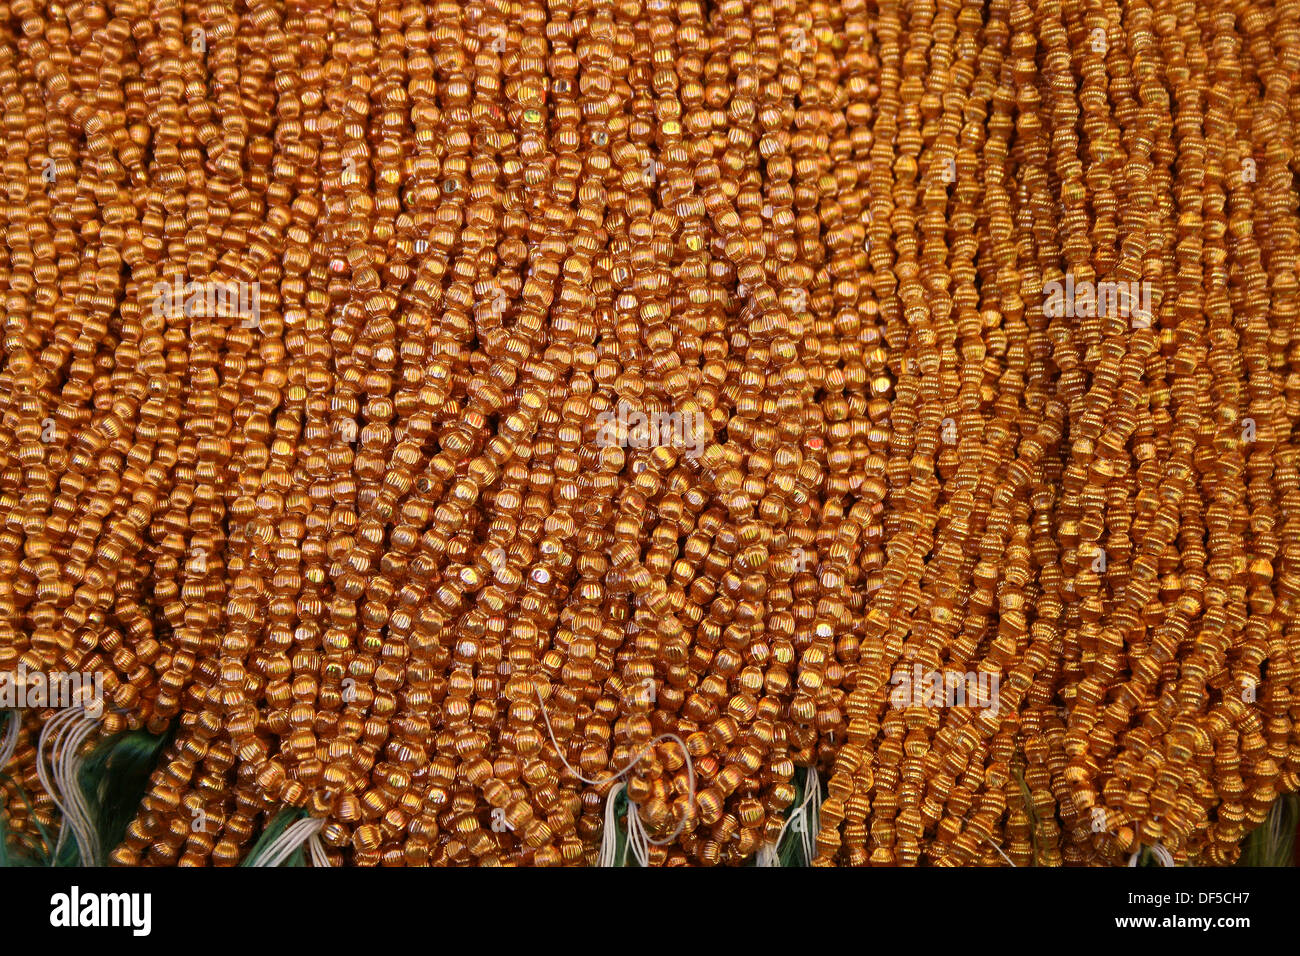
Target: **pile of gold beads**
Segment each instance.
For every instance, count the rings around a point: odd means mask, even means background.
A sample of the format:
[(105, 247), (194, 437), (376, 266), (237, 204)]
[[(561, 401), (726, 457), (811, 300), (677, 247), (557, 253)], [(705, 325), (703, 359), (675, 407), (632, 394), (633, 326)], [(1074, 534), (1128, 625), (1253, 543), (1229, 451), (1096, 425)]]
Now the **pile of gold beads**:
[[(106, 707), (85, 747), (127, 728), (171, 733), (135, 819), (105, 858), (117, 865), (235, 865), (285, 806), (308, 814), (332, 865), (589, 865), (597, 859), (610, 792), (621, 785), (650, 838), (649, 865), (741, 865), (777, 840), (797, 798), (796, 768), (816, 768), (826, 786), (813, 862), (822, 865), (1100, 865), (1158, 847), (1180, 864), (1227, 865), (1277, 797), (1300, 787), (1300, 0), (365, 0), (38, 2), (0, 2), (3, 199), (0, 209), (0, 671), (102, 674)], [(40, 735), (55, 709), (22, 709), (0, 801), (15, 840), (59, 824), (39, 777)]]

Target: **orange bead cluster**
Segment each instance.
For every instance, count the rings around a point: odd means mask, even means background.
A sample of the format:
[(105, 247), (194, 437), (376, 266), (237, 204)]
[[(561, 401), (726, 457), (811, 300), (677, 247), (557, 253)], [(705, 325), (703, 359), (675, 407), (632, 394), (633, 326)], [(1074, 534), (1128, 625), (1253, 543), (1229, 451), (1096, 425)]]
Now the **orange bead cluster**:
[[(1279, 794), (1300, 789), (1300, 158), (1300, 0), (302, 0), (73, 2), (0, 2), (3, 201), (0, 205), (0, 669), (103, 674), (104, 730), (174, 731), (113, 864), (235, 865), (281, 807), (306, 809), (333, 865), (584, 865), (596, 860), (610, 790), (624, 781), (657, 865), (741, 865), (774, 842), (792, 809), (797, 766), (828, 779), (815, 863), (1098, 865), (1158, 846), (1181, 863), (1227, 864)], [(993, 692), (956, 702), (905, 690), (915, 674), (969, 676)], [(43, 711), (29, 711), (7, 772), (33, 793)], [(0, 789), (11, 829), (56, 823), (48, 794), (26, 803)]]

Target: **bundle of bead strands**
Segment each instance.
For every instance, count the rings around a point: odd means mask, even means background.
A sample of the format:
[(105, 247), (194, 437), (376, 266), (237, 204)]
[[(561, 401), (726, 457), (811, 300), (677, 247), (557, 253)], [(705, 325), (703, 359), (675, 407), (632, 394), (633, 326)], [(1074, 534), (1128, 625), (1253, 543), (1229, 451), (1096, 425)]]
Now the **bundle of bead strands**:
[[(38, 845), (70, 794), (41, 792), (42, 779), (72, 781), (83, 749), (128, 728), (169, 735), (134, 820), (103, 858), (118, 865), (221, 865), (283, 859), (299, 844), (329, 865), (582, 865), (609, 859), (610, 825), (632, 832), (648, 865), (742, 865), (816, 818), (816, 771), (826, 783), (815, 864), (1118, 865), (1147, 850), (1186, 864), (1228, 864), (1280, 794), (1297, 790), (1300, 548), (1297, 136), (1300, 131), (1300, 0), (785, 2), (645, 0), (44, 4), (0, 5), (4, 344), (0, 388), (0, 672), (102, 675), (102, 716), (26, 707), (0, 799), (14, 837)], [(50, 720), (97, 726), (46, 775)]]

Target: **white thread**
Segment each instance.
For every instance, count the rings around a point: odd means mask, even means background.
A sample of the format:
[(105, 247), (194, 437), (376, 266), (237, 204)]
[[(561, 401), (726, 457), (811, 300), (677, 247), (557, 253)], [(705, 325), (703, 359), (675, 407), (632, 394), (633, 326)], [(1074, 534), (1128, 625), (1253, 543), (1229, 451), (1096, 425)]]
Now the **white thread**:
[(40, 783), (43, 789), (52, 796), (61, 813), (60, 830), (54, 851), (56, 858), (66, 839), (68, 822), (59, 796), (56, 792), (53, 781), (46, 768), (46, 753), (52, 738), (60, 731), (60, 727), (66, 716), (65, 712), (59, 711), (42, 726), (37, 743), (38, 749), (36, 767)]
[[(1170, 852), (1158, 843), (1150, 847), (1152, 855), (1160, 866), (1165, 867), (1176, 867), (1176, 863)], [(1128, 867), (1137, 867), (1142, 848), (1139, 844), (1138, 849), (1133, 852), (1127, 864)]]
[(760, 848), (756, 864), (760, 867), (775, 867), (779, 865), (779, 849), (788, 829), (795, 825), (796, 820), (801, 821), (798, 831), (805, 854), (805, 860), (813, 859), (813, 838), (810, 834), (819, 830), (820, 791), (819, 780), (815, 767), (810, 767), (804, 782), (804, 797), (800, 804), (788, 816), (773, 843)]
[(55, 767), (57, 773), (61, 775), (60, 784), (64, 793), (68, 796), (76, 814), (79, 818), (90, 852), (87, 865), (97, 865), (99, 851), (98, 836), (91, 822), (91, 815), (86, 796), (81, 788), (79, 779), (82, 762), (78, 755), (83, 743), (97, 729), (97, 722), (85, 717), (79, 724), (76, 720), (69, 721), (69, 730), (63, 741), (62, 749)]
[(4, 736), (0, 743), (0, 770), (7, 766), (15, 751), (17, 746), (21, 729), (21, 712), (16, 709), (7, 711), (7, 722)]
[(625, 788), (625, 784), (620, 783), (607, 794), (604, 811), (604, 824), (601, 844), (597, 861), (597, 867), (613, 867), (617, 866), (615, 857), (617, 841), (616, 836), (617, 825), (615, 805), (617, 797)]
[(99, 863), (98, 838), (90, 819), (90, 810), (78, 780), (82, 762), (78, 755), (81, 746), (98, 726), (98, 720), (86, 716), (84, 705), (80, 704), (59, 712), (44, 725), (38, 738), (37, 773), (42, 786), (54, 801), (63, 818), (55, 850), (56, 856), (65, 844), (69, 829), (76, 841), (82, 866), (93, 866)]
[(649, 867), (649, 846), (651, 842), (634, 804), (629, 800), (629, 811), (627, 817), (627, 837), (623, 864), (626, 865), (626, 854), (629, 849), (640, 867), (645, 868)]
[(290, 825), (266, 846), (249, 865), (255, 867), (279, 867), (305, 843), (318, 834), (326, 822), (322, 819), (309, 817), (297, 821)]
[(805, 813), (805, 824), (801, 833), (801, 837), (806, 861), (812, 861), (815, 857), (815, 835), (820, 831), (820, 814), (821, 802), (819, 778), (815, 767), (809, 767), (805, 782), (805, 786), (811, 795), (811, 802)]
[[(584, 777), (569, 764), (555, 736), (539, 685), (534, 682), (534, 689), (537, 696), (549, 737), (564, 767), (580, 781), (598, 787), (619, 779), (657, 745), (660, 741), (671, 740), (678, 744), (685, 758), (688, 775), (688, 808), (694, 808), (696, 795), (695, 780), (692, 758), (682, 738), (672, 733), (661, 734), (649, 743), (627, 764), (613, 775), (600, 780), (592, 780)], [(683, 830), (686, 820), (685, 814), (671, 835), (662, 840), (652, 840), (645, 834), (645, 842), (650, 845), (660, 846), (670, 844)], [(631, 818), (636, 817), (640, 827), (639, 812), (635, 803), (629, 800), (629, 843), (632, 830)], [(640, 832), (645, 833), (643, 826)]]
[(65, 739), (63, 753), (58, 765), (62, 769), (64, 793), (68, 794), (79, 816), (90, 852), (87, 865), (98, 865), (100, 851), (98, 835), (91, 821), (91, 811), (79, 779), (83, 760), (77, 756), (83, 744), (97, 729), (97, 721), (86, 718), (78, 725), (74, 725)]
[[(43, 748), (47, 748), (53, 732), (57, 732), (63, 715), (59, 713), (44, 725), (38, 738), (38, 751), (37, 768), (38, 778), (43, 789), (53, 796), (55, 788), (52, 778), (46, 772), (46, 762)], [(58, 836), (55, 843), (53, 855), (54, 859), (58, 857), (67, 838), (69, 828), (67, 815), (63, 811), (59, 798), (55, 797), (55, 804), (60, 810), (60, 823)]]
[(1284, 801), (1278, 800), (1273, 806), (1269, 815), (1269, 842), (1271, 846), (1277, 846), (1284, 839), (1283, 824), (1286, 815), (1283, 811), (1285, 805)]
[(988, 837), (983, 837), (984, 841), (994, 848), (997, 852), (1008, 864), (1014, 868), (1016, 865), (998, 845)]
[[(38, 753), (37, 768), (41, 785), (52, 798), (61, 813), (60, 833), (55, 850), (56, 856), (65, 844), (70, 830), (77, 844), (82, 865), (94, 865), (97, 861), (97, 850), (95, 836), (89, 822), (89, 815), (76, 780), (80, 765), (75, 753), (86, 735), (81, 732), (82, 716), (78, 708), (60, 711), (45, 724), (38, 739)], [(91, 720), (89, 729), (93, 730), (95, 723)]]
[(319, 832), (312, 834), (308, 840), (308, 847), (313, 867), (320, 868), (328, 868), (332, 866), (322, 843)]

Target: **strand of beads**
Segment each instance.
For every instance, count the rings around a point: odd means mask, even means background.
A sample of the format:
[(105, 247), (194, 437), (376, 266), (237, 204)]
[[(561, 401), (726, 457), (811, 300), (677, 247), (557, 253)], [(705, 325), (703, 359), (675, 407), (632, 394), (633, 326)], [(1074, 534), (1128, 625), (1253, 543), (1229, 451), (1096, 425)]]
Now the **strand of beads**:
[[(378, 865), (575, 865), (597, 860), (612, 787), (626, 785), (638, 855), (652, 865), (741, 865), (781, 838), (799, 766), (830, 777), (815, 850), (819, 864), (998, 865), (1120, 863), (1148, 845), (1181, 862), (1228, 863), (1279, 793), (1294, 790), (1300, 390), (1294, 129), (1300, 120), (1300, 3), (1160, 0), (880, 0), (572, 0), (205, 4), (169, 1), (45, 8), (15, 0), (0, 31), (0, 91), (5, 101), (4, 350), (0, 368), (0, 668), (100, 673), (108, 705), (99, 730), (174, 730), (113, 863), (233, 865), (285, 806), (312, 814), (329, 862)], [(29, 846), (67, 800), (6, 787), (2, 804)], [(42, 730), (59, 714), (40, 706), (23, 713), (9, 768), (30, 789)], [(233, 286), (254, 294), (251, 317), (221, 297)], [(977, 684), (949, 702), (950, 676)]]

